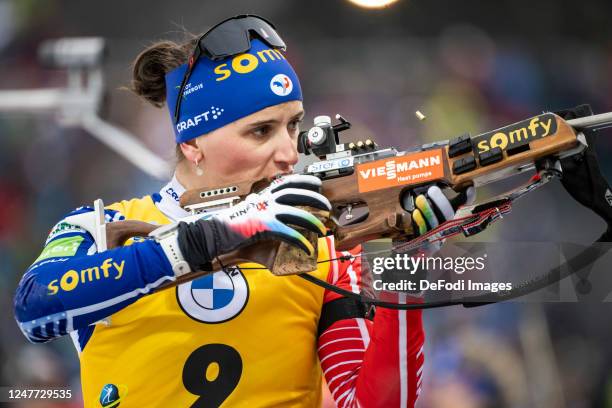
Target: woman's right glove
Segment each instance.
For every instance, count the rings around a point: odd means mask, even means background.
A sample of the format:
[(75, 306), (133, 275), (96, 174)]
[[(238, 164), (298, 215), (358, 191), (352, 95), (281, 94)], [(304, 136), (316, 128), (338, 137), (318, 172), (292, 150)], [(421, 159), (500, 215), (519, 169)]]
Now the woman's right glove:
[(331, 211), (331, 205), (327, 198), (320, 194), (321, 180), (315, 176), (295, 174), (282, 177), (275, 180), (265, 189), (258, 193), (251, 194), (243, 201), (236, 205), (203, 217), (192, 223), (181, 222), (178, 226), (178, 245), (185, 260), (192, 270), (211, 270), (212, 262), (216, 257), (264, 240), (280, 240), (296, 247), (310, 255), (314, 254), (314, 248), (304, 236), (289, 225), (298, 226), (323, 236), (327, 232), (324, 224), (315, 216), (296, 206), (305, 206), (325, 211)]

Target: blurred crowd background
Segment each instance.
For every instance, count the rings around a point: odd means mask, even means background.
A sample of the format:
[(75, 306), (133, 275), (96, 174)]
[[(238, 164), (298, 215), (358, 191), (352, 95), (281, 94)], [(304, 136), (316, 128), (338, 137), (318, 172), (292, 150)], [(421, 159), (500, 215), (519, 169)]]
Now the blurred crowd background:
[[(66, 72), (41, 68), (37, 58), (37, 46), (45, 39), (69, 36), (102, 36), (109, 44), (104, 70), (108, 93), (102, 112), (105, 119), (130, 131), (157, 154), (172, 162), (174, 147), (168, 112), (147, 105), (122, 88), (130, 83), (131, 61), (147, 45), (158, 39), (181, 39), (183, 30), (199, 33), (227, 16), (245, 13), (260, 14), (274, 22), (288, 45), (288, 56), (302, 80), (308, 127), (315, 115), (340, 113), (353, 123), (352, 139), (374, 138), (379, 144), (405, 149), (425, 142), (450, 138), (467, 131), (475, 135), (540, 113), (590, 103), (596, 112), (612, 111), (612, 3), (607, 0), (566, 1), (552, 0), (476, 1), (402, 0), (383, 10), (364, 10), (344, 0), (168, 1), (153, 0), (86, 2), (63, 0), (0, 0), (0, 90), (64, 86)], [(612, 306), (604, 301), (572, 303), (508, 303), (473, 309), (451, 308), (424, 311), (427, 339), (423, 389), (417, 406), (467, 408), (502, 407), (612, 407)], [(0, 112), (0, 310), (6, 311), (0, 315), (0, 385), (67, 385), (79, 390), (78, 358), (68, 338), (42, 346), (28, 345), (12, 318), (12, 295), (21, 274), (39, 254), (50, 227), (71, 209), (102, 197), (106, 203), (158, 191), (163, 182), (150, 177), (80, 129), (60, 127), (53, 115)], [(480, 238), (495, 241), (527, 240), (590, 243), (600, 235), (604, 227), (598, 219), (578, 206), (556, 182), (518, 202), (514, 211)], [(606, 174), (612, 181), (612, 132), (597, 147)], [(423, 123), (414, 118), (416, 109), (428, 116)], [(492, 187), (479, 193), (485, 195), (497, 191)]]

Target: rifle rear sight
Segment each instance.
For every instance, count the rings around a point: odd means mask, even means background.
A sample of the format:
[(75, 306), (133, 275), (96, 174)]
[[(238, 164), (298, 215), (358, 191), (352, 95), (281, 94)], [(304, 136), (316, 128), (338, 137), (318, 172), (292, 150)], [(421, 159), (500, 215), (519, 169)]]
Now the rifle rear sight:
[(300, 133), (298, 139), (298, 152), (306, 155), (315, 154), (320, 160), (309, 165), (305, 168), (304, 173), (314, 175), (322, 179), (328, 179), (348, 175), (353, 173), (357, 164), (397, 155), (397, 151), (393, 148), (377, 150), (377, 144), (370, 139), (346, 143), (339, 143), (339, 132), (350, 129), (352, 125), (338, 113), (335, 117), (341, 122), (332, 126), (330, 116), (317, 116), (314, 120), (314, 126), (308, 130)]
[(307, 131), (300, 132), (298, 139), (298, 152), (307, 155), (313, 154), (322, 159), (330, 159), (329, 155), (333, 155), (342, 152), (346, 150), (345, 145), (339, 143), (339, 132), (346, 130), (351, 128), (351, 124), (338, 113), (335, 117), (341, 122), (332, 126), (330, 116), (318, 116), (314, 118), (314, 126)]

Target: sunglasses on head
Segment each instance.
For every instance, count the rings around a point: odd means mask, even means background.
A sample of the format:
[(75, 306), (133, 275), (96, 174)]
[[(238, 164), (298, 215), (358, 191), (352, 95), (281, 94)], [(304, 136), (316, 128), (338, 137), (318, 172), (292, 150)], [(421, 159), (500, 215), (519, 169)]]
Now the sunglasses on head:
[(175, 123), (179, 121), (182, 95), (195, 66), (199, 58), (204, 56), (214, 61), (247, 52), (251, 47), (252, 38), (258, 38), (272, 48), (286, 51), (286, 45), (276, 31), (273, 24), (261, 17), (254, 15), (239, 15), (225, 20), (214, 26), (200, 37), (194, 50), (188, 62), (188, 67), (181, 83), (175, 107), (174, 118)]

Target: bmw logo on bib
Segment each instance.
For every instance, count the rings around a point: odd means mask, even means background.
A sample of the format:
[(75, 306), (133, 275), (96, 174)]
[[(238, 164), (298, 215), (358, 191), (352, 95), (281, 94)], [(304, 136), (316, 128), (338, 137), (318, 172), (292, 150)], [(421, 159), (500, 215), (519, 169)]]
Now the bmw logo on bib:
[(249, 291), (247, 282), (240, 270), (234, 267), (208, 275), (202, 277), (178, 286), (177, 291), (177, 297), (180, 305), (184, 312), (194, 319), (206, 323), (219, 323), (227, 321), (241, 313), (248, 300)]

